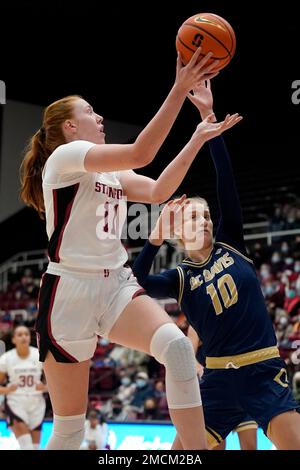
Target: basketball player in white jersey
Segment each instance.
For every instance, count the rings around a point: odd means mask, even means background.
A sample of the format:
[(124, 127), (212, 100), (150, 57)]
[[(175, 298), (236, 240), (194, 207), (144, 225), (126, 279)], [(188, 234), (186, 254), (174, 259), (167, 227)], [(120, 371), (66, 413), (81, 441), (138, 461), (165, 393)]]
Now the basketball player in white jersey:
[(28, 328), (24, 326), (17, 326), (13, 332), (12, 341), (16, 347), (0, 356), (0, 384), (7, 378), (8, 382), (6, 386), (0, 386), (0, 394), (5, 395), (5, 409), (7, 417), (8, 426), (12, 429), (20, 446), (20, 450), (31, 450), (39, 448), (41, 429), (45, 413), (45, 400), (43, 396), (43, 392), (47, 391), (46, 385), (41, 381), (42, 375), (42, 364), (39, 360), (39, 353), (37, 348), (30, 346), (30, 332)]
[(207, 65), (211, 53), (200, 60), (201, 49), (197, 49), (190, 63), (183, 67), (178, 56), (175, 82), (165, 101), (155, 116), (132, 144), (105, 144), (103, 117), (95, 113), (90, 104), (80, 97), (72, 96), (61, 99), (46, 108), (41, 129), (33, 136), (22, 164), (22, 199), (46, 217), (49, 246), (49, 265), (43, 278), (39, 299), (39, 311), (36, 328), (39, 340), (40, 358), (43, 363), (54, 413), (53, 433), (47, 445), (47, 449), (78, 449), (83, 438), (88, 389), (89, 361), (95, 350), (98, 334), (116, 343), (151, 354), (165, 366), (167, 394), (171, 417), (180, 435), (185, 449), (206, 449), (203, 415), (192, 346), (190, 342), (155, 302), (145, 295), (129, 268), (123, 267), (128, 257), (120, 239), (122, 223), (116, 226), (115, 222), (123, 218), (124, 200), (157, 203), (163, 202), (175, 192), (186, 174), (190, 165), (205, 141), (218, 135), (238, 122), (237, 116), (227, 116), (224, 122), (212, 124), (210, 116), (199, 125), (187, 144), (156, 181), (135, 173), (133, 169), (143, 167), (152, 161), (168, 134), (189, 91), (205, 77), (214, 76), (213, 65)]

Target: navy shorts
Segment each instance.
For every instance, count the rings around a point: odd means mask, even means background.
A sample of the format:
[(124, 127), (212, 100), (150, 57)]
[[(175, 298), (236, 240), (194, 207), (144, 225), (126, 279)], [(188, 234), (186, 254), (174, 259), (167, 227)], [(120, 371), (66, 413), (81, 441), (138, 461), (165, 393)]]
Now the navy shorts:
[(266, 434), (270, 420), (274, 417), (284, 412), (295, 409), (299, 412), (299, 406), (294, 399), (287, 380), (287, 374), (284, 361), (279, 358), (275, 358), (235, 369), (206, 369), (200, 382), (202, 401), (207, 432), (211, 442), (216, 445), (225, 439), (227, 435), (250, 416), (256, 421)]

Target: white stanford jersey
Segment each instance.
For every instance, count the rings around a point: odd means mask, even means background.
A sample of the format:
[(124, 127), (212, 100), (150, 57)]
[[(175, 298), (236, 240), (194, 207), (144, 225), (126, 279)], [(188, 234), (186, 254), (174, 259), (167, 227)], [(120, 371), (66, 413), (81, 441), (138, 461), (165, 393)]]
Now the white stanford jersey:
[(127, 261), (127, 253), (120, 240), (123, 225), (126, 218), (126, 205), (123, 195), (123, 191), (119, 179), (119, 173), (115, 172), (103, 173), (95, 173), (87, 172), (84, 167), (84, 158), (89, 149), (95, 144), (81, 140), (59, 146), (50, 156), (47, 161), (43, 173), (43, 192), (45, 205), (47, 225), (47, 232), (49, 240), (48, 253), (51, 262), (60, 263), (62, 267), (72, 268), (87, 272), (105, 269), (117, 269)]
[(8, 376), (9, 384), (17, 384), (19, 388), (9, 394), (9, 397), (21, 395), (29, 395), (27, 394), (39, 395), (43, 392), (36, 390), (36, 384), (41, 382), (42, 370), (42, 364), (39, 360), (39, 353), (37, 348), (30, 346), (30, 354), (25, 358), (21, 358), (17, 353), (16, 348), (8, 351), (0, 356), (0, 372), (4, 373)]

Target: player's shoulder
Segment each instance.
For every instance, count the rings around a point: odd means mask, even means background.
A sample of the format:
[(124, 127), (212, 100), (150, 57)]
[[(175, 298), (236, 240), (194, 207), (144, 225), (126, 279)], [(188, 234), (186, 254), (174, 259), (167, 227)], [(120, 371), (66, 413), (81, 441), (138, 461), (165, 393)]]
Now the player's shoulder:
[(11, 349), (5, 352), (1, 357), (2, 358), (4, 358), (8, 360), (14, 358), (18, 357), (17, 356), (16, 353), (16, 349), (14, 348), (12, 349)]
[(78, 161), (78, 159), (82, 160), (85, 156), (88, 151), (97, 144), (92, 142), (84, 140), (77, 140), (62, 144), (55, 148), (47, 160), (44, 168), (44, 172), (51, 167), (55, 168), (65, 164), (70, 161)]
[(97, 144), (94, 143), (86, 140), (75, 140), (70, 142), (62, 144), (55, 148), (50, 157), (56, 156), (57, 154), (73, 152), (80, 151), (83, 149), (87, 149)]
[(31, 358), (35, 359), (35, 360), (39, 361), (39, 353), (38, 348), (31, 346), (30, 347), (30, 354)]
[(245, 253), (244, 253), (235, 247), (221, 241), (217, 241), (215, 244), (215, 256), (225, 254), (225, 252), (229, 252), (231, 254), (236, 255), (242, 259), (253, 265), (254, 264), (252, 259)]

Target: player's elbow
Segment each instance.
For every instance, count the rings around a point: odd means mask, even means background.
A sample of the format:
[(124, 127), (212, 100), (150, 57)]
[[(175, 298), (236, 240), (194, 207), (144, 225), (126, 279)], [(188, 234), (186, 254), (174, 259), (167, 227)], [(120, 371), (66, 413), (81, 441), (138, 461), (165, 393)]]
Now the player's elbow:
[(148, 158), (148, 156), (142, 155), (136, 155), (133, 159), (132, 169), (136, 169), (141, 168), (146, 166), (152, 162), (152, 159)]
[(160, 193), (156, 193), (155, 190), (152, 195), (151, 193), (151, 201), (149, 201), (153, 204), (161, 204), (167, 201), (170, 198), (166, 195), (164, 195)]
[(142, 145), (137, 141), (133, 144), (133, 149), (134, 167), (137, 168), (143, 167), (151, 163), (154, 159), (156, 154), (149, 149)]
[(167, 201), (170, 197), (171, 196), (170, 191), (167, 191), (166, 188), (162, 188), (157, 182), (153, 182), (153, 185), (152, 190), (150, 194), (151, 203), (156, 204), (161, 204)]

